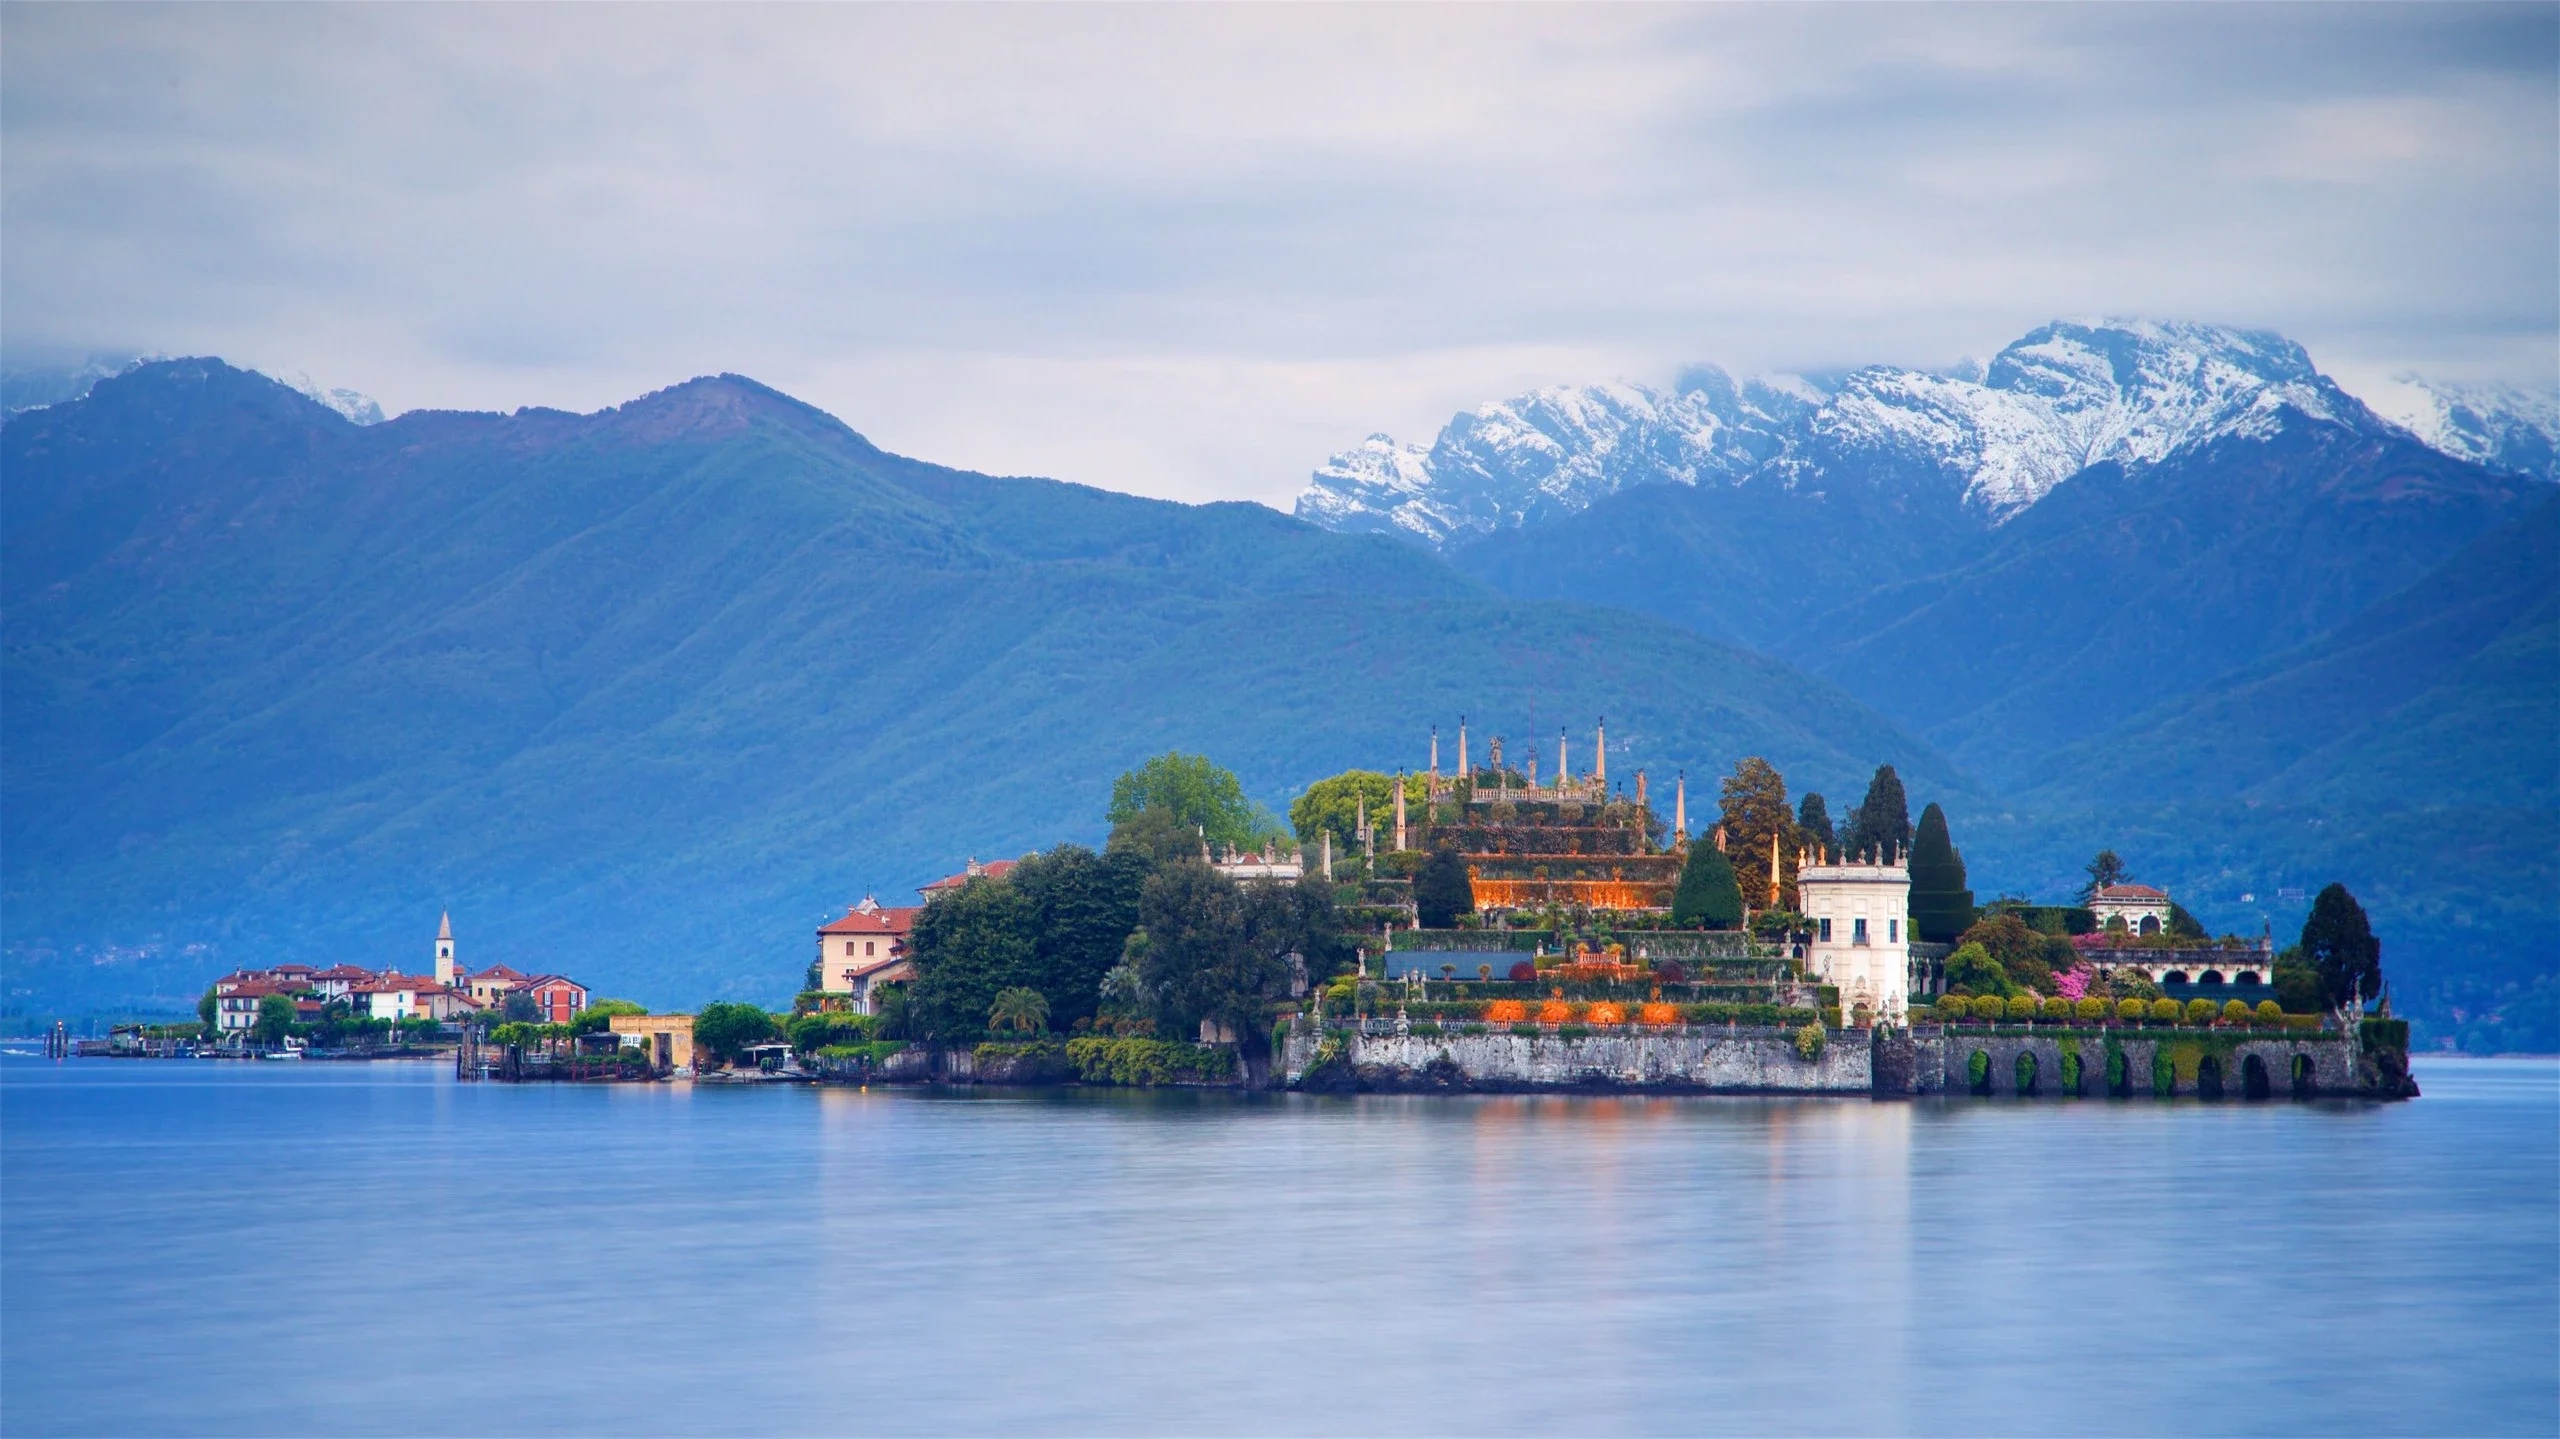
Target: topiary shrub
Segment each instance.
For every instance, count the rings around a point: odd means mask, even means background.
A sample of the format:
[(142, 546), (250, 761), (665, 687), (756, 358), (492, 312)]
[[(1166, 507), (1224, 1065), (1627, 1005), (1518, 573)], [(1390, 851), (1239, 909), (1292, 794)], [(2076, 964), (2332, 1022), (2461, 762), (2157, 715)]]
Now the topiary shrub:
[(1560, 1025), (1571, 1022), (1575, 1014), (1574, 1006), (1570, 1003), (1559, 999), (1551, 999), (1540, 1006), (1536, 1018), (1540, 1024)]
[(1960, 1021), (1966, 1017), (1968, 1012), (1968, 1002), (1964, 996), (1944, 995), (1936, 998), (1930, 1008), (1930, 1017), (1940, 1023)]
[(2106, 999), (2087, 995), (2073, 1004), (2074, 1017), (2079, 1022), (2086, 1024), (2102, 1023), (2108, 1016), (2111, 1006)]
[(2040, 1011), (2040, 1000), (2032, 994), (2021, 994), (2010, 998), (2005, 1003), (2006, 1017), (2013, 1021), (2023, 1022), (2035, 1019)]
[(1677, 1024), (1680, 1017), (1678, 1007), (1674, 1004), (1656, 1001), (1644, 1004), (1639, 1011), (1638, 1020), (1642, 1025), (1659, 1027)]
[(1811, 1023), (1797, 1030), (1794, 1036), (1794, 1047), (1801, 1058), (1809, 1062), (1818, 1059), (1824, 1048), (1827, 1039), (1826, 1030), (1818, 1023)]
[(1496, 1000), (1486, 1006), (1484, 1018), (1490, 1024), (1519, 1024), (1527, 1019), (1527, 1005), (1520, 1000)]
[(2284, 1023), (2284, 1011), (2276, 1000), (2261, 1000), (2253, 1009), (2252, 1016), (2257, 1025), (2270, 1028), (2281, 1027)]
[(2057, 1022), (2070, 1022), (2076, 1016), (2073, 1001), (2056, 996), (2044, 999), (2040, 1006), (2040, 1017), (2046, 1021)]
[(1987, 1088), (1990, 1062), (1986, 1051), (1974, 1050), (1967, 1060), (1968, 1085), (1976, 1092), (1984, 1092)]
[(2149, 1007), (2146, 1001), (2132, 998), (2118, 1000), (2114, 1007), (2115, 1017), (2120, 1022), (2131, 1024), (2138, 1024), (2148, 1017)]
[(2211, 1023), (2218, 1011), (2213, 1002), (2208, 999), (2196, 998), (2188, 1001), (2184, 1008), (2184, 1020), (2188, 1025), (2200, 1027)]
[(1536, 978), (1536, 968), (1531, 960), (1521, 960), (1512, 964), (1507, 971), (1508, 979), (1515, 982), (1533, 982)]
[(2220, 1011), (2220, 1018), (2223, 1023), (2238, 1026), (2245, 1025), (2251, 1020), (2251, 1010), (2247, 1004), (2237, 999), (2233, 999), (2225, 1002)]
[(1622, 1026), (1626, 1021), (1626, 1014), (1622, 1005), (1602, 1000), (1589, 1006), (1585, 1015), (1586, 1022), (1593, 1027)]
[(2148, 1002), (2147, 1011), (2148, 1017), (2155, 1022), (2176, 1023), (2181, 1017), (2182, 1009), (2176, 1000), (2165, 998)]
[(1653, 977), (1658, 981), (1665, 983), (1676, 983), (1685, 982), (1688, 977), (1685, 967), (1676, 961), (1665, 960), (1656, 962), (1653, 969)]

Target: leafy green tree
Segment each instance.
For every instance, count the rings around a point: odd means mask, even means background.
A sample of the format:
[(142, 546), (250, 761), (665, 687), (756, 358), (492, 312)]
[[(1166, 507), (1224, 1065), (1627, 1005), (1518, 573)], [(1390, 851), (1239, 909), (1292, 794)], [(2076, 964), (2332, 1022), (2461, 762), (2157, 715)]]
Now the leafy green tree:
[(280, 1044), (292, 1031), (295, 1021), (295, 1007), (292, 1000), (280, 994), (269, 994), (261, 997), (252, 1033), (258, 1043), (269, 1045)]
[(2309, 966), (2298, 962), (2298, 951), (2289, 949), (2284, 954), (2297, 957), (2294, 963), (2280, 955), (2274, 967), (2272, 979), (2276, 1000), (2283, 1012), (2299, 1014), (2318, 1014), (2328, 1009), (2328, 994), (2326, 986), (2318, 972)]
[(987, 1011), (986, 1022), (990, 1030), (1033, 1035), (1045, 1032), (1048, 1026), (1049, 1006), (1045, 996), (1037, 989), (1026, 986), (1013, 986), (998, 992)]
[(1677, 927), (1695, 926), (1720, 930), (1736, 928), (1741, 922), (1743, 907), (1732, 864), (1709, 837), (1701, 837), (1690, 843), (1673, 902), (1671, 921)]
[(1194, 827), (1214, 847), (1255, 848), (1266, 838), (1276, 837), (1277, 822), (1246, 799), (1236, 775), (1202, 756), (1169, 751), (1122, 775), (1115, 782), (1108, 817), (1115, 826), (1150, 808), (1167, 812), (1184, 825)]
[[(1766, 760), (1756, 756), (1743, 759), (1721, 785), (1721, 813), (1727, 856), (1737, 876), (1737, 886), (1748, 908), (1795, 908), (1796, 839), (1783, 776)], [(1778, 853), (1779, 891), (1773, 899), (1768, 878), (1773, 840)]]
[(2359, 1000), (2369, 1003), (2380, 995), (2383, 980), (2380, 962), (2381, 947), (2361, 906), (2342, 884), (2332, 882), (2316, 895), (2298, 943), (2303, 959), (2320, 977), (2331, 1008)]
[(1014, 981), (1038, 990), (1046, 1000), (1049, 1026), (1064, 1031), (1096, 1013), (1100, 980), (1121, 958), (1128, 936), (1136, 926), (1139, 896), (1154, 864), (1135, 846), (1098, 855), (1080, 846), (1062, 845), (1021, 862), (1003, 878), (1028, 904), (1031, 968)]
[(1957, 948), (1947, 961), (1946, 979), (1950, 991), (1961, 990), (1978, 997), (2008, 997), (2018, 990), (2004, 967), (1980, 942), (1970, 940)]
[(1892, 765), (1882, 765), (1875, 772), (1862, 802), (1852, 813), (1842, 837), (1842, 850), (1853, 856), (1874, 852), (1885, 853), (1908, 850), (1912, 835), (1904, 788)]
[(505, 994), (501, 1004), (501, 1019), (506, 1022), (517, 1023), (533, 1023), (542, 1021), (542, 1011), (531, 995), (520, 990), (510, 990)]
[(1244, 1045), (1267, 1045), (1266, 1022), (1271, 1001), (1287, 992), (1290, 970), (1287, 959), (1296, 939), (1285, 922), (1273, 923), (1279, 908), (1204, 866), (1170, 866), (1149, 877), (1141, 898), (1141, 929), (1131, 940), (1132, 963), (1166, 1033), (1185, 1038), (1206, 1018), (1228, 1025)]
[(909, 953), (917, 973), (908, 996), (910, 1026), (922, 1037), (947, 1042), (970, 1042), (984, 1037), (986, 1015), (998, 991), (1018, 985), (1037, 987), (1036, 906), (1008, 879), (978, 881), (932, 900), (917, 917), (909, 938)]
[(2100, 890), (2125, 882), (2128, 872), (2124, 862), (2112, 849), (2102, 849), (2086, 867), (2088, 879), (2080, 892), (2080, 901), (2085, 905)]
[(757, 1005), (733, 1002), (714, 1002), (704, 1006), (696, 1018), (693, 1030), (696, 1045), (724, 1062), (734, 1063), (742, 1059), (749, 1047), (780, 1037), (774, 1017)]
[(574, 1036), (608, 1031), (611, 1027), (610, 1020), (617, 1015), (635, 1016), (650, 1013), (647, 1007), (634, 1001), (616, 998), (606, 998), (593, 1001), (570, 1020), (569, 1029)]
[(1912, 926), (1921, 940), (1937, 943), (1953, 942), (1974, 923), (1973, 893), (1966, 886), (1966, 870), (1961, 854), (1952, 844), (1942, 807), (1933, 802), (1922, 813), (1911, 852), (1909, 908)]
[(2032, 976), (2041, 976), (2044, 989), (2051, 989), (2051, 971), (2045, 960), (2046, 937), (2035, 931), (2015, 912), (2003, 911), (1984, 916), (1961, 934), (1960, 944), (1980, 944), (2013, 983), (2028, 984)]
[(1418, 921), (1425, 928), (1439, 929), (1453, 926), (1458, 916), (1474, 912), (1472, 884), (1464, 859), (1454, 847), (1444, 845), (1434, 849), (1415, 873), (1412, 883)]
[(1127, 819), (1114, 822), (1106, 846), (1106, 855), (1132, 857), (1146, 872), (1163, 865), (1179, 863), (1204, 863), (1204, 837), (1170, 810), (1142, 809)]
[(2184, 940), (2201, 941), (2209, 938), (2204, 926), (2184, 907), (2173, 902), (2170, 907), (2168, 932), (2171, 937)]
[(205, 1033), (209, 1036), (215, 1031), (218, 1011), (218, 994), (214, 988), (209, 987), (200, 998), (197, 1004), (197, 1010)]
[(875, 986), (872, 992), (873, 1033), (881, 1039), (904, 1040), (915, 1038), (908, 984), (901, 982)]
[[(1337, 857), (1357, 851), (1356, 829), (1362, 810), (1379, 836), (1381, 851), (1393, 846), (1392, 819), (1396, 777), (1380, 772), (1352, 769), (1316, 782), (1291, 803), (1289, 817), (1301, 846), (1316, 846), (1322, 833), (1331, 832)], [(1417, 774), (1404, 777), (1410, 829), (1427, 816), (1428, 777)]]
[(1823, 796), (1817, 792), (1807, 792), (1800, 803), (1796, 823), (1801, 842), (1821, 855), (1826, 854), (1836, 847), (1837, 836)]

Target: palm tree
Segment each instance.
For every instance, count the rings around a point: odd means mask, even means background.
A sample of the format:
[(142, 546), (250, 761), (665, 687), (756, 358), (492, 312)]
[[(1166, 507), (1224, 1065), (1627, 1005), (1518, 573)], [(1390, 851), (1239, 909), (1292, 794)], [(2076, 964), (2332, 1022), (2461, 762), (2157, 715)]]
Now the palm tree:
[(1043, 992), (1033, 988), (1016, 986), (1004, 989), (997, 994), (988, 1013), (988, 1023), (991, 1029), (1016, 1031), (1027, 1034), (1036, 1034), (1045, 1031), (1048, 1018), (1048, 1003)]

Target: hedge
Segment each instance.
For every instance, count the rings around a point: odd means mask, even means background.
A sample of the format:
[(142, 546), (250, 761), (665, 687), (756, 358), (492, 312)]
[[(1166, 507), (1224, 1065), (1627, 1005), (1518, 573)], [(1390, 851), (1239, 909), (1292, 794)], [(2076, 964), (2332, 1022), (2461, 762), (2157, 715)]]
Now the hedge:
[(1094, 1037), (1071, 1039), (1066, 1046), (1066, 1058), (1078, 1078), (1088, 1083), (1141, 1086), (1187, 1083), (1219, 1083), (1235, 1078), (1236, 1054), (1231, 1048), (1157, 1039)]

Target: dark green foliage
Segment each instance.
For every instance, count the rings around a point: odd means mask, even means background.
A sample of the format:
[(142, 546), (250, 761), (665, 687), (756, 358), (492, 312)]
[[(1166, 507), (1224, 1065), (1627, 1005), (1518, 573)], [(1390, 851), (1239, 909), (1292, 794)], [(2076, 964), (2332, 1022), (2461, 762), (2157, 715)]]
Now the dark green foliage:
[(1067, 1041), (1065, 1055), (1077, 1078), (1087, 1083), (1130, 1086), (1222, 1083), (1235, 1078), (1237, 1050), (1223, 1046), (1206, 1046), (1160, 1039), (1086, 1037)]
[(1174, 865), (1160, 870), (1147, 880), (1139, 904), (1140, 930), (1129, 943), (1129, 956), (1155, 1008), (1160, 1034), (1193, 1034), (1204, 1019), (1224, 1024), (1246, 1045), (1266, 1044), (1270, 1006), (1289, 991), (1291, 952), (1309, 953), (1311, 969), (1316, 951), (1339, 945), (1338, 935), (1313, 932), (1315, 923), (1331, 917), (1323, 886), (1239, 885), (1201, 865)]
[(2125, 882), (2128, 873), (2124, 861), (2111, 849), (2103, 849), (2085, 866), (2086, 880), (2079, 892), (2080, 901), (2085, 904), (2100, 890)]
[(2331, 1007), (2372, 1002), (2381, 994), (2380, 941), (2374, 936), (2364, 910), (2342, 884), (2332, 882), (2317, 894), (2298, 941), (2303, 960), (2319, 976)]
[(1671, 923), (1677, 927), (1694, 926), (1718, 930), (1734, 929), (1741, 923), (1743, 906), (1732, 864), (1709, 837), (1700, 837), (1690, 844), (1673, 900)]
[(1986, 1051), (1976, 1050), (1970, 1053), (1967, 1062), (1968, 1084), (1975, 1093), (1984, 1093), (1988, 1092), (1989, 1058)]
[(1111, 827), (1105, 853), (1116, 859), (1126, 857), (1146, 871), (1161, 865), (1185, 862), (1201, 863), (1206, 859), (1204, 839), (1170, 810), (1144, 809)]
[(1907, 852), (1913, 838), (1903, 784), (1893, 765), (1878, 766), (1862, 802), (1852, 813), (1841, 839), (1844, 850), (1853, 857), (1873, 853)]
[(579, 1035), (607, 1032), (611, 1027), (611, 1019), (616, 1016), (641, 1015), (649, 1012), (646, 1006), (627, 1000), (616, 998), (604, 998), (593, 1001), (570, 1021), (569, 1028), (572, 1034)]
[(1454, 924), (1458, 916), (1474, 912), (1473, 891), (1464, 859), (1453, 847), (1435, 848), (1416, 872), (1412, 883), (1418, 921), (1424, 928), (1446, 928)]
[(1049, 1010), (1047, 1000), (1038, 989), (1025, 986), (1014, 986), (999, 991), (990, 1005), (986, 1017), (986, 1024), (991, 1031), (1033, 1035), (1041, 1034), (1048, 1028)]
[(2172, 938), (2201, 941), (2209, 938), (2208, 933), (2200, 922), (2180, 904), (2171, 902), (2168, 932)]
[(293, 1030), (295, 1023), (295, 1007), (292, 1000), (282, 995), (268, 994), (260, 999), (251, 1035), (259, 1044), (272, 1045), (280, 1044)]
[(869, 1042), (877, 1031), (877, 1022), (872, 1016), (836, 1011), (795, 1015), (785, 1026), (786, 1035), (797, 1052), (812, 1053), (833, 1046), (859, 1045)]
[(1008, 987), (1035, 984), (1038, 978), (1036, 945), (1037, 911), (1029, 899), (1006, 879), (982, 879), (935, 899), (917, 917), (909, 939), (909, 953), (917, 971), (908, 996), (908, 1022), (919, 1037), (950, 1043), (971, 1042), (986, 1036), (986, 1015), (997, 994)]
[(733, 1063), (740, 1061), (749, 1047), (776, 1039), (779, 1033), (773, 1017), (760, 1007), (752, 1004), (731, 1002), (714, 1002), (704, 1006), (696, 1017), (693, 1029), (696, 1046), (724, 1062)]
[(504, 1022), (519, 1023), (537, 1023), (542, 1021), (542, 1011), (532, 995), (518, 990), (511, 990), (505, 994), (501, 1002), (499, 1018)]
[(1817, 792), (1807, 792), (1800, 802), (1797, 819), (1797, 829), (1804, 843), (1819, 855), (1827, 853), (1835, 847), (1837, 837), (1823, 796)]
[(1138, 894), (1151, 867), (1133, 847), (1099, 856), (1081, 846), (1062, 845), (1020, 863), (1003, 878), (1027, 903), (1032, 950), (1030, 975), (1016, 980), (1038, 990), (1046, 999), (1048, 1027), (1064, 1032), (1096, 1012), (1100, 979), (1118, 960), (1137, 918)]
[[(1303, 845), (1317, 846), (1320, 833), (1331, 832), (1337, 859), (1358, 851), (1357, 827), (1363, 814), (1378, 836), (1381, 853), (1391, 848), (1395, 776), (1371, 770), (1351, 770), (1314, 782), (1290, 804), (1289, 818), (1296, 836)], [(1410, 824), (1421, 821), (1427, 797), (1427, 781), (1423, 775), (1408, 775), (1405, 780)]]
[(1952, 844), (1943, 810), (1934, 802), (1925, 807), (1916, 830), (1910, 858), (1911, 885), (1908, 903), (1911, 923), (1919, 939), (1937, 943), (1952, 943), (1974, 923), (1973, 895), (1966, 885), (1966, 871), (1961, 854)]
[(1999, 912), (1985, 916), (1964, 932), (1960, 939), (1965, 946), (1980, 945), (2012, 981), (2048, 992), (2053, 988), (2050, 967), (2046, 959), (2047, 938), (2034, 931), (2014, 912)]
[(212, 1033), (217, 1023), (218, 1003), (217, 991), (209, 986), (197, 1002), (196, 1008), (202, 1024), (208, 1034)]

